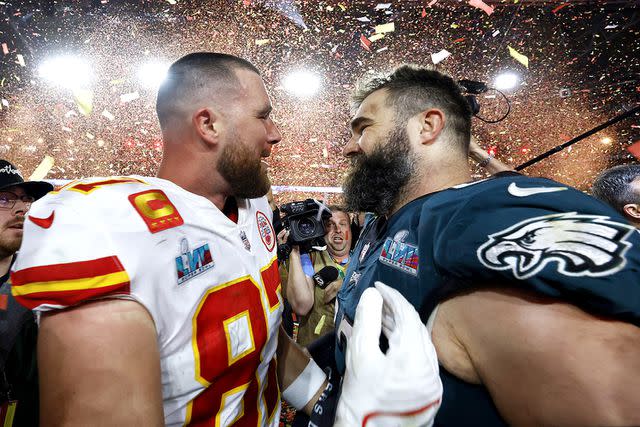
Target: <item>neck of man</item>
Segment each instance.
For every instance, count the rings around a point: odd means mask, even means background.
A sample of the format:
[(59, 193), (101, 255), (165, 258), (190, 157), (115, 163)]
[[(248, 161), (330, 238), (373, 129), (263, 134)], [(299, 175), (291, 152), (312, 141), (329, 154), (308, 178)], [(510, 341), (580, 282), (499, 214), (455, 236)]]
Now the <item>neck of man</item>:
[(387, 217), (391, 216), (405, 205), (414, 200), (425, 195), (433, 193), (450, 188), (454, 186), (468, 182), (472, 180), (468, 164), (468, 160), (466, 159), (441, 163), (438, 165), (429, 164), (425, 163), (422, 170), (427, 172), (420, 173), (401, 190), (398, 200), (390, 212)]
[(7, 254), (1, 253), (0, 254), (0, 266), (0, 277), (6, 275), (9, 270), (13, 256), (13, 254), (5, 255)]
[(337, 263), (341, 263), (347, 259), (349, 255), (349, 253), (348, 249), (344, 249), (346, 250), (341, 252), (343, 253), (336, 253), (329, 249), (328, 250), (328, 251), (333, 260), (337, 262)]
[(193, 155), (187, 148), (181, 151), (175, 152), (176, 148), (180, 148), (177, 144), (164, 141), (165, 150), (157, 175), (158, 178), (164, 179), (172, 182), (187, 191), (204, 197), (213, 203), (219, 210), (223, 210), (228, 194), (219, 185), (225, 181), (211, 165), (208, 160), (203, 163), (203, 155)]

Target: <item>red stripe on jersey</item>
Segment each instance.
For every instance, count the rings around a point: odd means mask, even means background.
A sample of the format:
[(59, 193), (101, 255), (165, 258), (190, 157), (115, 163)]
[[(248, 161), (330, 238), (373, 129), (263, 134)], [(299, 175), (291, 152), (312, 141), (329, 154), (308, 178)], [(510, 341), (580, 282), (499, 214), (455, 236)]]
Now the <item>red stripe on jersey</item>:
[(124, 271), (126, 271), (116, 256), (111, 256), (92, 260), (32, 267), (24, 269), (11, 273), (11, 281), (13, 286), (20, 286), (28, 283), (71, 280), (89, 278)]
[(65, 307), (73, 306), (86, 301), (99, 298), (112, 297), (116, 295), (130, 295), (130, 282), (125, 282), (106, 287), (82, 290), (62, 291), (35, 292), (24, 296), (15, 296), (16, 300), (22, 305), (32, 310), (42, 305), (46, 304)]

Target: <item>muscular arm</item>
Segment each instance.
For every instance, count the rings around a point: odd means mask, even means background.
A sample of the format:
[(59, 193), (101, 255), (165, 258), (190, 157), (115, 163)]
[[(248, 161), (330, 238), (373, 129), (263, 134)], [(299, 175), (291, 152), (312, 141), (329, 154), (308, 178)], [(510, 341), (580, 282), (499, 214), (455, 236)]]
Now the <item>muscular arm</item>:
[(433, 337), (441, 364), (457, 376), (473, 383), (475, 378), (487, 387), (499, 411), (509, 424), (517, 426), (565, 426), (640, 425), (640, 328), (627, 323), (594, 317), (571, 305), (513, 290), (482, 290), (454, 298), (441, 304), (436, 319)]
[(294, 312), (299, 315), (305, 315), (309, 313), (314, 303), (314, 285), (312, 280), (304, 273), (301, 262), (301, 255), (298, 247), (295, 245), (290, 254), (289, 261), (288, 282), (286, 286), (286, 296)]
[[(309, 362), (310, 358), (309, 354), (294, 342), (291, 339), (280, 326), (278, 341), (277, 356), (278, 363), (277, 366), (277, 371), (280, 389), (284, 390), (293, 383), (296, 378), (301, 374)], [(314, 396), (302, 410), (308, 415), (311, 414), (312, 409), (328, 383), (326, 380), (318, 389)]]
[(86, 304), (79, 307), (44, 315), (41, 320), (38, 342), (38, 357), (42, 426), (86, 426), (90, 425), (111, 426), (159, 426), (164, 425), (160, 373), (160, 364), (154, 323), (147, 311), (136, 302), (123, 300), (106, 300)]

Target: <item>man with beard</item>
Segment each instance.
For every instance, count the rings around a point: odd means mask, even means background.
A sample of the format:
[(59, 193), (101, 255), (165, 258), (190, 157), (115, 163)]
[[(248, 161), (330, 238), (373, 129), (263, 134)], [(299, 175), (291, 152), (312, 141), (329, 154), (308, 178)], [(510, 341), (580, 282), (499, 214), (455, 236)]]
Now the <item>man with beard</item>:
[(336, 363), (342, 372), (352, 338), (356, 308), (363, 292), (379, 280), (398, 290), (419, 312), (431, 331), (438, 357), (444, 394), (434, 425), (446, 426), (557, 425), (640, 425), (640, 273), (640, 236), (618, 213), (581, 192), (548, 179), (528, 178), (509, 171), (473, 184), (468, 166), (471, 113), (458, 85), (451, 78), (433, 70), (404, 65), (387, 75), (363, 82), (355, 93), (351, 137), (343, 152), (353, 161), (343, 188), (348, 210), (373, 212), (378, 216), (364, 227), (338, 297)]
[(610, 205), (626, 218), (630, 222), (640, 229), (640, 165), (636, 164), (630, 164), (616, 166), (606, 170), (599, 174), (593, 184), (592, 191), (593, 196)]
[(17, 169), (8, 161), (0, 159), (0, 275), (0, 349), (0, 425), (29, 426), (38, 425), (38, 390), (36, 354), (37, 327), (32, 312), (19, 304), (11, 295), (11, 287), (9, 281), (9, 270), (22, 241), (24, 218), (32, 203), (54, 188), (50, 183), (33, 181), (25, 182)]
[[(298, 332), (297, 341), (301, 346), (306, 346), (319, 337), (333, 330), (334, 326), (334, 300), (344, 278), (344, 272), (348, 265), (351, 245), (350, 217), (344, 209), (337, 206), (328, 206), (332, 214), (326, 223), (326, 233), (324, 237), (327, 246), (326, 250), (300, 254), (299, 246), (293, 246), (288, 261), (288, 282), (286, 288), (286, 295), (295, 313), (301, 316)], [(327, 267), (333, 267), (336, 274), (335, 279), (327, 283), (317, 283), (313, 275), (322, 275), (321, 271), (327, 271)]]
[[(225, 54), (204, 52), (189, 54), (172, 64), (158, 93), (156, 107), (164, 142), (164, 153), (157, 177), (134, 176), (84, 179), (70, 183), (33, 205), (25, 225), (23, 245), (11, 272), (12, 293), (21, 304), (36, 311), (40, 317), (38, 348), (42, 425), (69, 426), (105, 425), (122, 426), (192, 425), (218, 425), (275, 426), (279, 424), (280, 394), (297, 408), (309, 412), (316, 401), (331, 387), (324, 372), (280, 330), (282, 303), (276, 253), (276, 237), (266, 196), (270, 185), (263, 159), (269, 156), (272, 146), (281, 140), (280, 132), (270, 117), (271, 103), (258, 69), (244, 59)], [(400, 317), (418, 313), (409, 306), (402, 308), (402, 298), (383, 288), (371, 305), (386, 306)], [(426, 344), (423, 354), (429, 356), (432, 345), (411, 322), (398, 322)], [(434, 370), (429, 368), (425, 377), (431, 383)], [(439, 389), (432, 386), (436, 399)]]
[[(280, 407), (275, 358), (281, 311), (281, 298), (270, 206), (264, 196), (270, 187), (264, 158), (269, 156), (273, 145), (279, 142), (282, 136), (270, 116), (272, 105), (258, 70), (249, 62), (230, 55), (204, 52), (190, 54), (173, 63), (158, 93), (156, 107), (165, 145), (157, 177), (136, 176), (84, 179), (72, 182), (34, 205), (25, 226), (24, 244), (12, 271), (13, 293), (21, 303), (41, 316), (38, 348), (41, 377), (41, 405), (46, 425), (227, 425), (231, 424), (277, 426)], [(321, 372), (315, 386), (320, 394), (325, 374)], [(284, 388), (297, 377), (291, 374), (284, 381)]]

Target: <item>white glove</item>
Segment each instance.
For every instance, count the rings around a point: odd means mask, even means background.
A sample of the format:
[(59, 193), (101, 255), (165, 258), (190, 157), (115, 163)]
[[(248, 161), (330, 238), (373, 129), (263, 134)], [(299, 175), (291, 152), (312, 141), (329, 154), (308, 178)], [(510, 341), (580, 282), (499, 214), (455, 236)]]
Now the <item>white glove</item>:
[[(366, 289), (362, 295), (356, 310), (353, 332), (347, 346), (346, 357), (346, 367), (341, 396), (337, 408), (335, 426), (342, 427), (364, 426), (369, 427), (390, 427), (431, 426), (441, 403), (442, 389), (436, 352), (427, 329), (414, 308), (398, 291), (380, 282), (376, 282), (375, 287)], [(389, 342), (389, 348), (385, 356), (379, 348), (379, 337), (382, 329)]]

